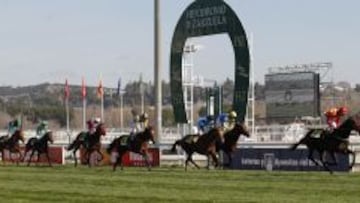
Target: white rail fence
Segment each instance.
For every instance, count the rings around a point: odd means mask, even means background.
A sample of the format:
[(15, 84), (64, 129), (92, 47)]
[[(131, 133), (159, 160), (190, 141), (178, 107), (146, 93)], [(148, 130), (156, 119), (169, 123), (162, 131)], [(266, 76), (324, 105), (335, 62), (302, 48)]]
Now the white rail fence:
[[(282, 125), (260, 126), (255, 126), (255, 134), (248, 138), (241, 136), (238, 143), (238, 147), (242, 147), (279, 148), (287, 148), (291, 144), (296, 142), (304, 136), (308, 129), (315, 128), (321, 128), (325, 126), (306, 126), (302, 124), (292, 124), (290, 125)], [(161, 134), (160, 143), (156, 143), (160, 150), (160, 159), (162, 163), (167, 162), (177, 164), (182, 164), (185, 159), (185, 155), (182, 150), (178, 150), (178, 154), (170, 154), (162, 153), (169, 150), (174, 142), (182, 137), (178, 128), (165, 128)], [(53, 131), (54, 141), (53, 145), (62, 146), (66, 146), (75, 139), (80, 131), (73, 130), (69, 133), (64, 130)], [(107, 129), (107, 135), (102, 137), (101, 142), (106, 145), (119, 136), (129, 134), (130, 129), (118, 130), (120, 129)], [(360, 136), (355, 132), (350, 138), (351, 145), (352, 149), (356, 151), (358, 156), (356, 162), (360, 166)], [(26, 141), (30, 138), (36, 136), (36, 132), (33, 130), (28, 130), (24, 132)], [(207, 157), (200, 155), (195, 155), (193, 160), (201, 161), (205, 161)], [(0, 131), (0, 135), (5, 135), (7, 131)], [(66, 155), (70, 157), (70, 154)]]

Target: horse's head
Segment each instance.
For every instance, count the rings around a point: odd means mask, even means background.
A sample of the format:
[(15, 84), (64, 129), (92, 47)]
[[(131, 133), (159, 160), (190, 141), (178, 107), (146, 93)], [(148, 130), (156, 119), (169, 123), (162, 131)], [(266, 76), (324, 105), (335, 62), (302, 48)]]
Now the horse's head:
[(105, 136), (106, 135), (106, 131), (104, 123), (100, 123), (96, 128), (96, 133), (100, 135), (100, 136), (103, 135)]
[(24, 134), (22, 130), (23, 129), (19, 129), (17, 130), (16, 130), (14, 134), (13, 135), (13, 136), (15, 140), (16, 141), (21, 140), (24, 144), (25, 141)]
[(48, 131), (44, 136), (45, 139), (49, 141), (50, 141), (51, 144), (55, 143), (54, 142), (53, 135), (52, 131)]
[(246, 126), (244, 123), (236, 123), (233, 129), (232, 130), (234, 133), (239, 135), (241, 134), (247, 136), (245, 137), (250, 137), (250, 135)]
[(147, 129), (146, 127), (143, 133), (144, 137), (145, 140), (149, 140), (153, 142), (154, 144), (155, 142), (155, 131), (153, 127), (152, 126), (148, 126)]

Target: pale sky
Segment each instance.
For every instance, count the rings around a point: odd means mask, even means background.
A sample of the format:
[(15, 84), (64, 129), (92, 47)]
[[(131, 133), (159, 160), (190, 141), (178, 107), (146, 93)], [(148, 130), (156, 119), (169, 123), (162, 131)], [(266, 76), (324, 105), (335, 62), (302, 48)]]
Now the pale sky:
[[(80, 84), (82, 75), (89, 85), (96, 85), (101, 73), (105, 86), (115, 86), (120, 75), (124, 82), (138, 79), (141, 72), (145, 81), (153, 80), (153, 0), (0, 0), (0, 85), (8, 85), (19, 86), (46, 82), (55, 83), (63, 83), (67, 77), (71, 84)], [(260, 0), (225, 0), (237, 14), (245, 29), (248, 36), (253, 36), (253, 66), (255, 73), (255, 80), (262, 82), (269, 66), (320, 62), (333, 62), (335, 81), (348, 81), (352, 83), (360, 83), (359, 41), (360, 31), (360, 1), (356, 0)], [(233, 78), (234, 60), (233, 51), (227, 34), (193, 39), (192, 43), (198, 44), (201, 48), (194, 56), (194, 73), (206, 78), (222, 81), (228, 77)], [(162, 78), (169, 81), (169, 66), (170, 44), (174, 29), (179, 17), (192, 0), (161, 0), (162, 46)]]

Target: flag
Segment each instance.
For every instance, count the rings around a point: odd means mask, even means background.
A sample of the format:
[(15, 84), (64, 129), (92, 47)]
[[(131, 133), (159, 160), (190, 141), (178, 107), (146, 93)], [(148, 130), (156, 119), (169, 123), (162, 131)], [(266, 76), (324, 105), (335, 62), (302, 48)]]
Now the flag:
[(99, 84), (97, 88), (97, 96), (100, 98), (102, 98), (104, 93), (103, 90), (102, 80), (100, 78)]
[(64, 92), (64, 98), (65, 100), (69, 99), (70, 93), (70, 89), (67, 78), (65, 81)]
[(118, 97), (121, 93), (121, 78), (120, 77), (118, 81), (117, 92)]
[(86, 95), (87, 95), (85, 82), (84, 78), (82, 78), (82, 82), (81, 93), (83, 101), (85, 98), (86, 100)]

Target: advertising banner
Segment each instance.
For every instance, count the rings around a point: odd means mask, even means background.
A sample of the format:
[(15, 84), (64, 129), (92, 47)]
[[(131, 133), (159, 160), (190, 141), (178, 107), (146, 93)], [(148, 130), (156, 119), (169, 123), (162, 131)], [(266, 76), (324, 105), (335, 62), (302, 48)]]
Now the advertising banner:
[[(50, 146), (49, 149), (49, 155), (51, 163), (56, 164), (65, 164), (65, 151), (64, 147), (60, 146)], [(47, 164), (48, 162), (47, 158), (45, 154), (41, 154), (39, 162), (37, 158), (37, 153), (35, 153), (32, 158), (32, 162), (38, 162), (42, 164)], [(9, 151), (5, 150), (5, 161), (10, 162), (11, 162), (10, 155)], [(31, 151), (30, 151), (25, 155), (24, 162), (28, 162), (29, 158), (30, 160)], [(16, 162), (20, 158), (18, 154), (12, 154), (11, 156), (14, 161)], [(21, 152), (23, 157), (24, 155), (25, 148), (21, 147)]]
[[(295, 150), (270, 148), (271, 149), (241, 148), (235, 151), (233, 155), (233, 159), (232, 168), (235, 169), (260, 170), (278, 170), (301, 171), (320, 171), (324, 170), (321, 166), (316, 166), (313, 162), (308, 159), (308, 149), (299, 149)], [(330, 168), (335, 171), (349, 171), (349, 157), (341, 154), (337, 154), (338, 164), (335, 166), (331, 166)], [(315, 152), (314, 155), (315, 160), (319, 161), (318, 153)], [(228, 157), (224, 156), (224, 163), (227, 163), (227, 158)], [(332, 161), (330, 156), (327, 156), (327, 160)]]
[[(123, 157), (122, 162), (124, 166), (146, 166), (145, 160), (143, 158), (140, 154), (135, 153), (131, 152), (127, 152)], [(148, 152), (149, 157), (149, 161), (152, 167), (153, 166), (158, 166), (160, 165), (159, 156), (159, 149), (157, 148), (150, 148)], [(114, 152), (112, 152), (110, 156), (106, 151), (104, 147), (101, 151), (102, 151), (103, 155), (103, 159), (101, 163), (101, 165), (109, 165), (116, 161), (118, 154)], [(86, 162), (83, 149), (80, 150), (80, 155), (81, 163), (86, 163)], [(95, 159), (99, 156), (95, 153), (93, 153), (91, 158)]]

